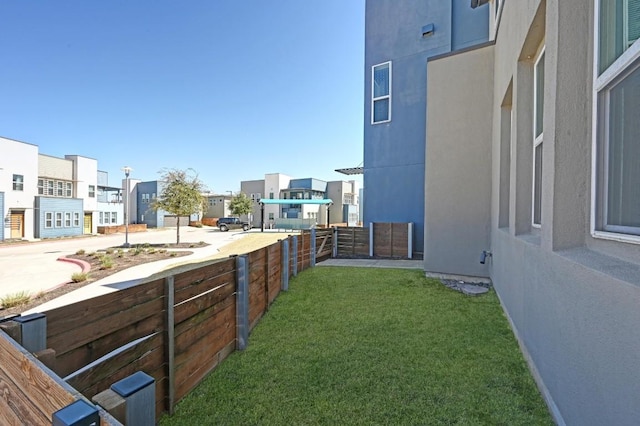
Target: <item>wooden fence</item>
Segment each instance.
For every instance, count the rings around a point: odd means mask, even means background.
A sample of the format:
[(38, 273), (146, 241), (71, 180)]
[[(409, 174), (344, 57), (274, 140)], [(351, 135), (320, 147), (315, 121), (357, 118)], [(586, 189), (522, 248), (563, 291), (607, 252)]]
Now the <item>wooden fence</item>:
[[(113, 383), (141, 370), (154, 378), (156, 383), (156, 417), (165, 412), (172, 412), (175, 405), (209, 373), (240, 345), (238, 335), (244, 320), (252, 330), (269, 308), (281, 290), (288, 288), (288, 278), (314, 265), (317, 260), (331, 255), (333, 230), (306, 231), (245, 255), (197, 264), (190, 269), (166, 275), (140, 285), (44, 312), (47, 324), (46, 345), (56, 354), (48, 363), (49, 368), (88, 399), (109, 388)], [(7, 398), (0, 398), (0, 404), (25, 404), (29, 401), (38, 406), (38, 388), (22, 386), (23, 394), (12, 391)], [(239, 296), (241, 286), (248, 291), (247, 319), (243, 317)], [(19, 373), (22, 360), (15, 358), (0, 359), (0, 363)], [(0, 371), (0, 390), (6, 387), (4, 377)], [(46, 369), (38, 373), (46, 376)]]
[(336, 256), (341, 257), (360, 258), (364, 257), (385, 258), (412, 258), (412, 232), (413, 226), (409, 223), (372, 223), (370, 227), (365, 228), (361, 227), (340, 227), (336, 228)]

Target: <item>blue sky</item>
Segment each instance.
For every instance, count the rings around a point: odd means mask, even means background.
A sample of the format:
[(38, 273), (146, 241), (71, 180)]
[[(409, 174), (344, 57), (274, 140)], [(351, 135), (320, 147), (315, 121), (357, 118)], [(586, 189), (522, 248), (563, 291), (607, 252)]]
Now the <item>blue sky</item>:
[(118, 186), (123, 175), (120, 170), (125, 164), (133, 168), (132, 178), (155, 181), (161, 168), (194, 169), (212, 192), (238, 191), (242, 180), (262, 179), (265, 173), (281, 172), (296, 178), (312, 177), (325, 180), (347, 180), (355, 178), (333, 172), (337, 168), (358, 166), (362, 161), (364, 54), (364, 0), (292, 0), (262, 1), (211, 0), (5, 1), (0, 2), (0, 136), (38, 145), (40, 153), (60, 157), (71, 153), (97, 159), (99, 169), (109, 172), (110, 185)]

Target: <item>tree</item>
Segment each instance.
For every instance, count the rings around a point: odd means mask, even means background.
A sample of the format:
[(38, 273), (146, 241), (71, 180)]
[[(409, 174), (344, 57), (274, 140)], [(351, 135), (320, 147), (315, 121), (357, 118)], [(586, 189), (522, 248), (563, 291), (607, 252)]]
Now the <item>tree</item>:
[(176, 244), (180, 244), (180, 217), (189, 216), (202, 210), (204, 203), (204, 198), (202, 194), (206, 186), (199, 180), (198, 175), (193, 169), (182, 170), (176, 169), (161, 169), (161, 180), (163, 183), (163, 188), (157, 199), (151, 204), (151, 208), (155, 211), (162, 210), (177, 216), (177, 233)]
[(233, 196), (230, 202), (229, 207), (232, 214), (239, 216), (245, 214), (250, 214), (253, 210), (252, 200), (245, 195), (247, 194), (240, 192)]

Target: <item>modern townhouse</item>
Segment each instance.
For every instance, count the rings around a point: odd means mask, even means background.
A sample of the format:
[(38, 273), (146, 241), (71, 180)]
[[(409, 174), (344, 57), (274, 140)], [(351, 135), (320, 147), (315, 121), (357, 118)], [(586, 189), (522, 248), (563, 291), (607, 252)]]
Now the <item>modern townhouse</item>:
[[(275, 226), (277, 222), (281, 222), (286, 219), (297, 220), (304, 220), (318, 224), (333, 223), (347, 223), (353, 225), (358, 224), (359, 208), (359, 194), (358, 183), (354, 181), (332, 181), (328, 182), (313, 178), (293, 179), (289, 176), (278, 173), (266, 174), (264, 180), (241, 181), (241, 190), (253, 200), (254, 206), (251, 218), (251, 224), (255, 227), (260, 227), (264, 216), (264, 223), (266, 227)], [(293, 200), (289, 203), (271, 204), (260, 205), (260, 199), (267, 200)], [(317, 204), (317, 202), (331, 198), (332, 204)]]
[[(0, 138), (0, 151), (2, 155), (0, 162), (0, 209), (3, 215), (3, 224), (0, 234), (0, 239), (27, 239), (64, 237), (95, 233), (105, 214), (100, 215), (99, 188), (98, 182), (100, 173), (107, 174), (97, 170), (97, 160), (77, 155), (67, 155), (61, 158), (40, 154), (37, 146), (6, 138)], [(121, 207), (112, 205), (108, 209), (114, 213), (109, 215), (110, 224), (121, 224)]]
[[(640, 414), (640, 371), (638, 364), (640, 345), (640, 120), (640, 0), (520, 0), (488, 2), (491, 42), (466, 51), (430, 57), (426, 79), (428, 125), (425, 142), (424, 267), (429, 272), (490, 277), (535, 378), (558, 425), (637, 424)], [(487, 0), (471, 0), (466, 7), (478, 7)]]
[(427, 60), (433, 56), (463, 49), (487, 41), (489, 33), (489, 7), (469, 8), (469, 0), (367, 0), (365, 15), (365, 89), (364, 116), (364, 192), (363, 203), (364, 225), (374, 222), (413, 222), (415, 231), (413, 252), (420, 253), (424, 250), (423, 240), (425, 209), (425, 143), (427, 98), (426, 94)]

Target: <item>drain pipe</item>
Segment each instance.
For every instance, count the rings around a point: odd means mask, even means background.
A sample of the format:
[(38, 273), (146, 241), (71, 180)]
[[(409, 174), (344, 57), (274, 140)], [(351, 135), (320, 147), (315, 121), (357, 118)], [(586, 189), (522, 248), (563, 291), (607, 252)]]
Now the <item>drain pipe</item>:
[(483, 250), (480, 257), (480, 264), (485, 264), (487, 258), (492, 258), (492, 252), (485, 250)]

